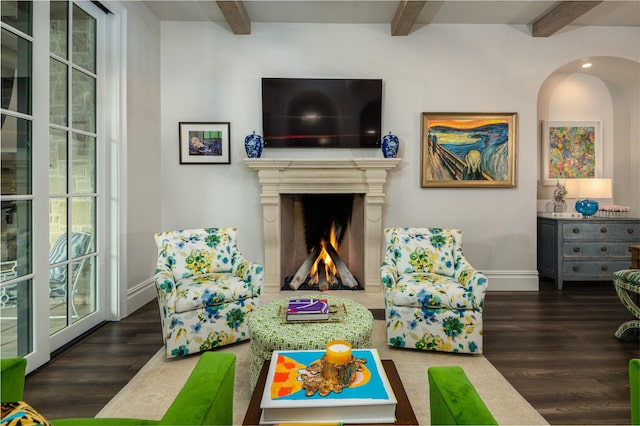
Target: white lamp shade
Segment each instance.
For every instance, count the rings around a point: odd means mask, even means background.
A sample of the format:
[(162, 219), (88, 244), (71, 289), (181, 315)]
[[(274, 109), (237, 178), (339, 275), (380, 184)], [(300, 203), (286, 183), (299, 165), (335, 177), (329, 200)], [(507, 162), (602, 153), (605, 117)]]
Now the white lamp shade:
[(578, 183), (578, 198), (586, 198), (595, 199), (612, 198), (612, 183), (610, 178), (590, 178), (588, 179), (577, 179)]

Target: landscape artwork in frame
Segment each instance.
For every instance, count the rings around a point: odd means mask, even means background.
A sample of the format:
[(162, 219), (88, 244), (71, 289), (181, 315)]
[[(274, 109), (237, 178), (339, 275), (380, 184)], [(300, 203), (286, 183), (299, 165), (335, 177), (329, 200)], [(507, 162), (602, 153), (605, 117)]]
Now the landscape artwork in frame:
[(179, 122), (179, 131), (180, 141), (179, 145), (180, 159), (180, 164), (230, 164), (230, 122), (209, 123), (187, 122)]
[(517, 123), (517, 113), (422, 113), (421, 172), (421, 187), (515, 187), (515, 170)]
[(602, 176), (602, 158), (601, 123), (597, 121), (586, 121), (582, 122), (570, 121), (546, 121), (543, 132), (543, 165), (542, 176), (544, 185), (554, 185), (560, 179), (589, 178), (597, 178)]

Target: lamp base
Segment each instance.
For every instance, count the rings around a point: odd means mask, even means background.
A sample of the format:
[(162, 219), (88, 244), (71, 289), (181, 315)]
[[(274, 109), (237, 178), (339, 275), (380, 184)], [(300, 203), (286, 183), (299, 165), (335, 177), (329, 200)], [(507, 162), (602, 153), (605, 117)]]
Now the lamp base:
[(597, 212), (599, 207), (598, 202), (594, 200), (584, 199), (585, 200), (580, 200), (576, 202), (575, 206), (575, 210), (580, 213), (584, 216), (587, 217), (591, 216)]

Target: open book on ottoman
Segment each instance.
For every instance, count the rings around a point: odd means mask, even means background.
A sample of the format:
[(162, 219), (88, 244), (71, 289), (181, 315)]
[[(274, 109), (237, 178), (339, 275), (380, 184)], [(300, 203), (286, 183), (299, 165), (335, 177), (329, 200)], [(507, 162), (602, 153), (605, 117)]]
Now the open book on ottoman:
[(376, 349), (353, 349), (352, 354), (360, 366), (352, 383), (338, 392), (330, 392), (322, 397), (318, 391), (308, 397), (303, 384), (326, 352), (321, 350), (285, 351), (273, 351), (261, 404), (262, 413), (261, 422), (267, 424), (299, 422), (381, 423), (394, 423), (397, 403)]

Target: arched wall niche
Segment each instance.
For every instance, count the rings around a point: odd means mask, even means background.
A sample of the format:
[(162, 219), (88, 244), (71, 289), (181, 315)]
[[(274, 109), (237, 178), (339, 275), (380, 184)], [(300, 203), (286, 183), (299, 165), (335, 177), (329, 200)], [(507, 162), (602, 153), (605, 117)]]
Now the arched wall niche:
[[(613, 199), (601, 200), (608, 204), (626, 205), (631, 208), (630, 217), (640, 217), (640, 62), (623, 58), (601, 56), (574, 60), (558, 68), (542, 83), (538, 96), (537, 113), (539, 121), (539, 138), (541, 147), (538, 157), (538, 168), (537, 203), (539, 212), (548, 210), (552, 196), (554, 186), (544, 186), (542, 176), (544, 121), (600, 121), (602, 125), (603, 157), (602, 177), (611, 178), (613, 183)], [(567, 198), (568, 211), (573, 211), (575, 198)], [(570, 197), (573, 185), (571, 181), (566, 181), (567, 188)], [(586, 69), (581, 68), (584, 62), (591, 62), (593, 67)]]

